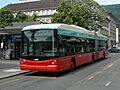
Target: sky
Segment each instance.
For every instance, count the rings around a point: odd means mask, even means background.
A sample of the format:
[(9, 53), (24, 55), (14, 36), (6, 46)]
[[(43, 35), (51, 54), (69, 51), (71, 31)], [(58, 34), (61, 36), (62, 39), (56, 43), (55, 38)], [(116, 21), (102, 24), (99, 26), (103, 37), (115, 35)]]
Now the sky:
[(11, 3), (15, 3), (19, 1), (20, 0), (0, 0), (0, 8), (1, 8)]
[(107, 5), (116, 4), (120, 4), (120, 0), (94, 0), (96, 1), (101, 5)]
[[(116, 4), (120, 4), (120, 0), (94, 0), (96, 1), (101, 5), (105, 5)], [(1, 8), (11, 3), (15, 3), (19, 1), (20, 0), (0, 0), (0, 8)]]

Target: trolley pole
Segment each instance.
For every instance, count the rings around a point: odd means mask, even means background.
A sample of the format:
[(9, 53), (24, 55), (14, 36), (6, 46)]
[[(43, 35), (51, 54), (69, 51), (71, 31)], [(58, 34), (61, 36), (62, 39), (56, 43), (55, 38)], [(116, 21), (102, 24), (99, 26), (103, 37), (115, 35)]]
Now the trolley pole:
[(99, 27), (97, 18), (96, 18), (94, 30), (95, 42), (95, 59), (98, 59), (99, 57), (98, 47), (98, 43), (97, 38), (98, 38), (97, 33)]
[(97, 35), (96, 30), (94, 31), (95, 39), (95, 59), (98, 59), (99, 54), (98, 56), (99, 52), (98, 54), (98, 48)]

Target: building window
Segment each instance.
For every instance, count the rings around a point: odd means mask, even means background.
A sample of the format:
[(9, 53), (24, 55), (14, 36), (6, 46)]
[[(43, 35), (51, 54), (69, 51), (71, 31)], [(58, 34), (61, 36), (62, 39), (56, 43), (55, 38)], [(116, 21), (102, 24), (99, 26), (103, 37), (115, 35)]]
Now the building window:
[(37, 11), (34, 13), (37, 15), (39, 15), (39, 12)]
[(38, 15), (41, 16), (42, 14), (42, 10), (40, 10)]
[(46, 20), (47, 23), (51, 23), (51, 19), (49, 18), (47, 19)]
[(26, 14), (26, 12), (22, 12), (25, 14)]
[(46, 15), (51, 15), (51, 10), (46, 10)]
[(46, 15), (47, 14), (47, 10), (43, 10), (43, 15)]
[(34, 11), (33, 11), (28, 14), (31, 16), (34, 14)]
[(45, 19), (41, 19), (42, 22), (45, 22)]
[(42, 11), (42, 15), (44, 15), (45, 11), (43, 9)]
[(30, 15), (30, 12), (25, 13), (28, 15)]
[(52, 13), (51, 14), (57, 13), (56, 12), (56, 10), (52, 10)]

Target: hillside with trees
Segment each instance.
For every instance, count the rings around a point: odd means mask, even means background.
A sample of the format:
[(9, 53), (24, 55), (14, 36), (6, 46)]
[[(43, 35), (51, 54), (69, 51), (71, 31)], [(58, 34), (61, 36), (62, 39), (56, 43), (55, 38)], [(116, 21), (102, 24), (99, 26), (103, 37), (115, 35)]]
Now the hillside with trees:
[(109, 12), (113, 14), (116, 18), (117, 23), (117, 27), (119, 27), (120, 29), (120, 4), (115, 4), (113, 5), (104, 5), (103, 7)]

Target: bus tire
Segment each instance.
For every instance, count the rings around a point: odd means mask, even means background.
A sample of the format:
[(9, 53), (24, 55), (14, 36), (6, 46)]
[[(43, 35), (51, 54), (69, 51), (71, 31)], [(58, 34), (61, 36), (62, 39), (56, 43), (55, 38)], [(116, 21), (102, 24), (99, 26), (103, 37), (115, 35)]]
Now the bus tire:
[(106, 57), (106, 55), (104, 51), (103, 53), (103, 59), (107, 58)]
[(91, 63), (94, 63), (95, 58), (94, 54), (92, 54), (92, 58)]
[(70, 71), (74, 71), (75, 67), (75, 60), (71, 60), (70, 65)]

